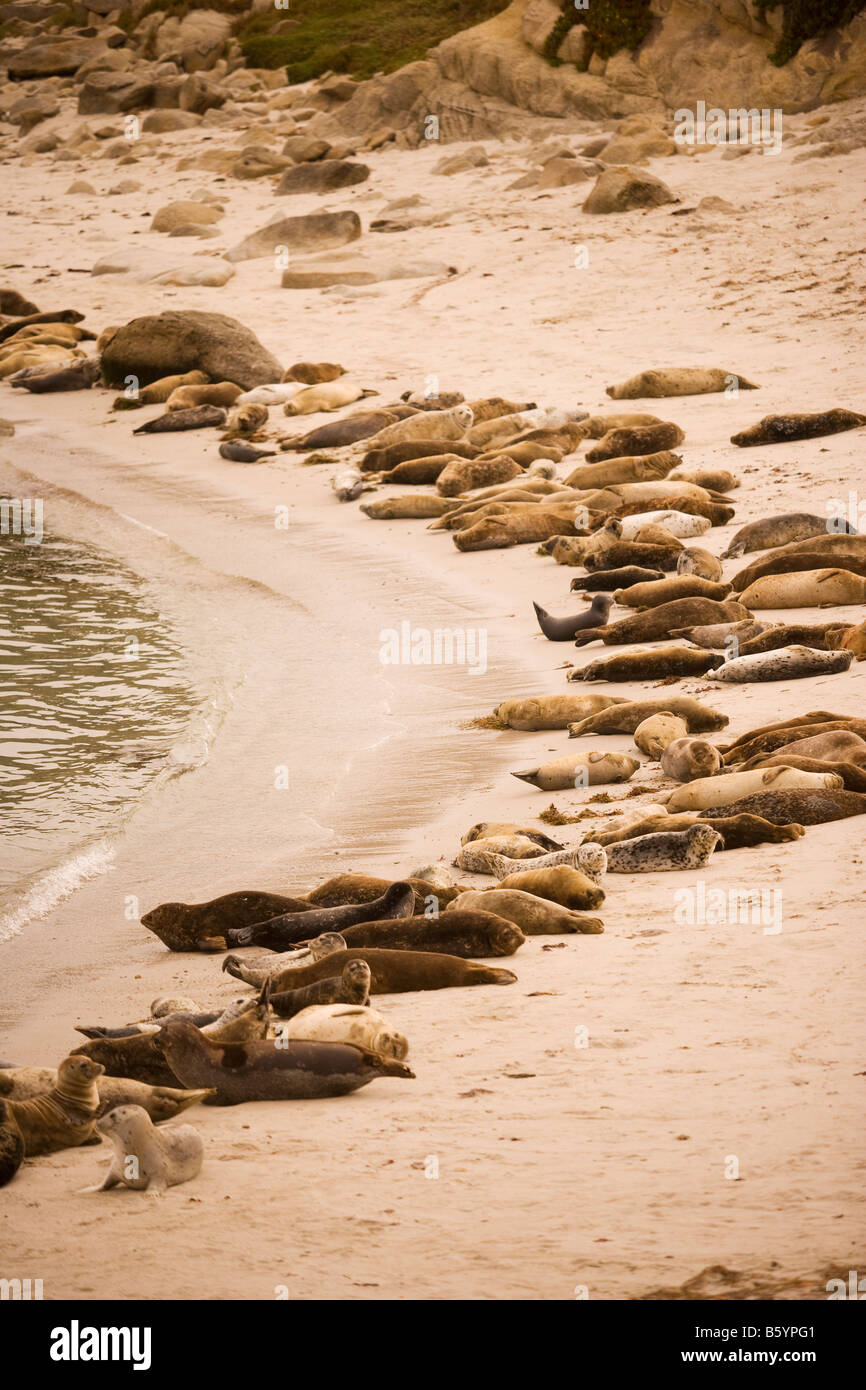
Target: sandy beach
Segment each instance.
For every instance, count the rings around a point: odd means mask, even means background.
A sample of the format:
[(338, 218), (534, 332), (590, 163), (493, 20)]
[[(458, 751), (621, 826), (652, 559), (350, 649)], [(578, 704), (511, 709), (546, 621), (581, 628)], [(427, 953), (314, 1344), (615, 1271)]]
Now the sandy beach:
[[(346, 1099), (191, 1109), (207, 1155), (199, 1178), (152, 1203), (128, 1193), (80, 1194), (99, 1175), (99, 1151), (72, 1148), (25, 1165), (0, 1204), (4, 1265), (43, 1280), (47, 1299), (296, 1299), (633, 1299), (680, 1287), (714, 1265), (732, 1272), (729, 1297), (821, 1298), (830, 1271), (855, 1269), (863, 1248), (862, 824), (858, 817), (808, 828), (804, 839), (717, 854), (699, 876), (709, 887), (780, 890), (780, 931), (758, 922), (680, 924), (674, 897), (693, 873), (608, 874), (602, 936), (530, 937), (508, 964), (519, 977), (514, 986), (376, 996), (374, 1003), (410, 1040), (415, 1081), (382, 1080)], [(571, 611), (570, 570), (526, 545), (465, 555), (421, 521), (373, 521), (332, 494), (333, 465), (308, 466), (288, 452), (247, 468), (218, 458), (214, 431), (132, 437), (144, 414), (111, 413), (106, 389), (32, 397), (1, 382), (0, 413), (16, 430), (0, 442), (1, 495), (44, 498), (46, 529), (116, 554), (141, 577), (208, 691), (194, 745), (92, 859), (92, 876), (39, 887), (35, 910), (2, 941), (2, 1062), (52, 1066), (82, 1040), (73, 1025), (129, 1023), (165, 992), (226, 1003), (239, 993), (214, 956), (170, 953), (136, 919), (162, 901), (198, 902), (244, 887), (299, 894), (339, 871), (402, 877), (424, 863), (451, 864), (465, 829), (485, 819), (534, 823), (547, 804), (576, 815), (587, 793), (541, 793), (510, 773), (574, 750), (566, 732), (521, 733), (469, 726), (507, 698), (566, 691), (566, 668), (610, 653), (547, 642), (537, 629), (530, 600), (557, 614)], [(726, 161), (719, 149), (648, 163), (679, 197), (678, 205), (594, 219), (581, 211), (584, 189), (508, 190), (530, 162), (527, 142), (486, 140), (487, 165), (445, 178), (433, 174), (441, 148), (366, 152), (370, 180), (332, 195), (292, 197), (290, 213), (355, 209), (365, 233), (348, 251), (447, 263), (454, 276), (317, 290), (284, 290), (271, 257), (245, 261), (222, 288), (169, 287), (124, 274), (81, 274), (103, 255), (132, 252), (136, 267), (167, 263), (169, 240), (147, 228), (156, 208), (210, 186), (226, 200), (217, 238), (175, 260), (213, 259), (274, 215), (272, 187), (175, 167), (185, 155), (238, 140), (238, 131), (180, 130), (138, 155), (135, 192), (108, 196), (121, 174), (108, 159), (58, 163), (34, 154), (7, 163), (16, 196), (4, 215), (4, 280), (43, 307), (75, 306), (94, 331), (163, 309), (207, 309), (237, 317), (279, 361), (338, 361), (385, 402), (436, 377), (442, 389), (601, 413), (615, 409), (604, 388), (649, 366), (719, 366), (758, 383), (761, 390), (632, 403), (681, 425), (685, 463), (734, 471), (736, 519), (698, 542), (717, 554), (747, 521), (795, 510), (830, 516), (833, 498), (866, 497), (863, 430), (760, 449), (735, 449), (729, 436), (771, 413), (863, 408), (863, 152), (797, 162), (812, 113), (787, 117), (782, 152)], [(727, 735), (819, 708), (859, 716), (866, 696), (866, 665), (838, 675), (744, 686), (684, 678), (672, 693), (696, 695), (730, 717)], [(403, 624), (483, 630), (487, 668), (382, 666), (381, 632)], [(367, 227), (394, 201), (417, 194), (442, 221), (377, 238)], [(863, 606), (761, 613), (767, 621), (862, 621)], [(600, 819), (550, 831), (571, 846), (613, 812), (599, 803)], [(590, 688), (637, 699), (662, 693), (645, 682)], [(659, 787), (659, 771), (644, 764), (622, 797), (635, 786)], [(589, 745), (634, 752), (627, 734)], [(574, 147), (610, 127), (586, 120)], [(66, 192), (77, 177), (95, 185), (94, 197)], [(484, 877), (453, 870), (459, 882), (488, 887)], [(725, 561), (726, 580), (747, 561)]]

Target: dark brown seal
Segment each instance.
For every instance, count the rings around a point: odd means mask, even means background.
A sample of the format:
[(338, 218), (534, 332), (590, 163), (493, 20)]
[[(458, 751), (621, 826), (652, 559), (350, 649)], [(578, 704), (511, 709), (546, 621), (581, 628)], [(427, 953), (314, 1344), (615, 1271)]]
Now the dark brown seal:
[(240, 890), (200, 904), (172, 903), (161, 904), (141, 917), (141, 924), (160, 938), (171, 951), (220, 951), (226, 949), (225, 935), (229, 929), (246, 926), (278, 915), (307, 911), (310, 904), (298, 899), (266, 891)]
[(371, 437), (396, 420), (396, 413), (380, 410), (346, 417), (323, 425), (303, 435), (283, 439), (280, 443), (280, 450), (305, 452), (317, 449), (343, 447)]
[(782, 550), (755, 561), (732, 577), (731, 586), (734, 592), (742, 593), (755, 581), (766, 576), (797, 573), (810, 570), (837, 567), (862, 577), (866, 575), (866, 557), (839, 552), (835, 555), (831, 549), (825, 548), (821, 550), (793, 552)]
[(511, 971), (482, 965), (448, 954), (423, 952), (412, 950), (393, 950), (365, 947), (335, 953), (310, 964), (285, 971), (272, 978), (270, 1002), (275, 1012), (279, 1013), (278, 1001), (282, 990), (295, 990), (333, 974), (336, 966), (348, 964), (349, 960), (365, 960), (371, 969), (371, 994), (410, 992), (451, 987), (491, 984), (503, 985), (515, 982), (517, 978)]
[(533, 605), (540, 629), (546, 638), (551, 641), (572, 641), (579, 631), (589, 628), (595, 628), (606, 624), (613, 600), (607, 595), (600, 593), (596, 595), (591, 604), (579, 614), (572, 617), (556, 618), (549, 614), (533, 600)]
[(259, 449), (249, 444), (239, 440), (223, 442), (219, 449), (220, 456), (230, 461), (244, 463), (259, 463), (263, 458), (275, 456), (277, 451), (266, 449)]
[(285, 371), (281, 379), (283, 382), (296, 381), (309, 385), (313, 385), (335, 380), (344, 374), (346, 369), (339, 364), (333, 363), (326, 363), (299, 362), (294, 364)]
[(132, 430), (134, 435), (180, 431), (221, 426), (225, 424), (228, 412), (223, 408), (211, 405), (202, 405), (168, 412)]
[[(754, 814), (740, 814), (732, 816), (721, 814), (713, 818), (713, 827), (723, 836), (719, 851), (755, 846), (762, 843), (782, 843), (803, 837), (806, 828), (799, 824), (776, 824)], [(604, 832), (592, 837), (592, 842), (605, 846), (660, 831), (686, 829), (700, 817), (698, 812), (662, 813), (654, 815), (621, 830)]]
[[(434, 457), (442, 454), (443, 440), (429, 440), (427, 441), (409, 441), (371, 450), (366, 453), (359, 465), (360, 472), (378, 472), (389, 471), (401, 463)], [(478, 457), (482, 451), (475, 446), (457, 441), (448, 441), (448, 453), (462, 458), (471, 459)]]
[[(369, 1004), (371, 976), (370, 969), (365, 960), (351, 960), (340, 969), (339, 964), (334, 967), (339, 973), (325, 977), (301, 987), (283, 990), (279, 996), (279, 1009), (274, 1009), (281, 1018), (290, 1018), (304, 1009), (313, 1005), (337, 1003), (365, 1006)], [(237, 978), (244, 978), (239, 969), (239, 958), (229, 955), (223, 963), (223, 970)], [(273, 1006), (269, 980), (262, 995)]]
[(606, 645), (619, 645), (670, 638), (672, 628), (751, 618), (750, 611), (740, 603), (728, 600), (719, 601), (696, 597), (671, 601), (611, 624), (583, 631), (576, 636), (575, 645), (580, 646), (599, 639)]
[[(828, 789), (814, 790), (797, 789), (774, 792), (756, 793), (722, 807), (726, 817), (748, 814), (756, 815), (780, 825), (795, 822), (806, 826), (826, 823), (866, 813), (866, 795), (842, 789)], [(700, 812), (700, 819), (714, 820), (718, 818), (716, 810)]]
[(658, 569), (649, 569), (634, 565), (602, 570), (585, 576), (572, 579), (570, 587), (572, 591), (612, 591), (638, 583), (657, 581), (663, 579), (663, 572)]
[(23, 1137), (10, 1111), (8, 1102), (0, 1100), (0, 1188), (8, 1184), (17, 1172), (25, 1156)]
[[(371, 902), (385, 893), (394, 881), (363, 874), (342, 874), (330, 878), (306, 895), (306, 904), (318, 907), (329, 907)], [(458, 885), (452, 888), (440, 887), (423, 879), (409, 877), (402, 881), (410, 883), (415, 893), (415, 915), (424, 914), (431, 905), (437, 905), (441, 909), (456, 898), (463, 889)]]
[(740, 447), (781, 443), (810, 439), (845, 431), (866, 425), (866, 416), (848, 410), (836, 408), (824, 412), (767, 416), (751, 427), (731, 437), (731, 442)]
[(586, 557), (585, 568), (592, 572), (604, 572), (614, 568), (630, 566), (649, 567), (666, 573), (676, 570), (680, 555), (685, 547), (677, 540), (669, 545), (644, 542), (619, 540), (599, 551)]
[(364, 922), (412, 916), (416, 897), (410, 883), (399, 881), (390, 885), (382, 896), (368, 903), (329, 908), (313, 908), (304, 912), (283, 914), (242, 928), (228, 930), (225, 934), (228, 947), (256, 945), (279, 951), (327, 932), (339, 932), (345, 927)]
[(684, 647), (665, 647), (657, 650), (638, 651), (595, 661), (584, 667), (573, 670), (567, 677), (570, 682), (603, 680), (612, 681), (649, 680), (700, 675), (723, 664), (725, 658), (721, 654)]
[(66, 323), (80, 323), (84, 318), (84, 314), (72, 309), (57, 310), (28, 314), (20, 317), (0, 327), (0, 344), (17, 333), (23, 327), (35, 324)]
[(170, 1067), (182, 1076), (185, 1085), (216, 1088), (215, 1104), (234, 1104), (257, 1100), (321, 1098), (348, 1094), (380, 1076), (411, 1078), (415, 1075), (406, 1064), (352, 1045), (326, 1042), (305, 1042), (278, 1036), (268, 1040), (238, 1044), (214, 1043), (191, 1024), (177, 1020), (165, 1026), (156, 1037)]
[[(156, 1045), (157, 1033), (151, 1033), (122, 1038), (103, 1038), (92, 1040), (75, 1049), (72, 1056), (82, 1055), (102, 1064), (107, 1075), (139, 1081), (158, 1087), (183, 1088), (184, 1084), (170, 1069), (161, 1050)], [(268, 1021), (267, 1003), (251, 1000), (250, 1009), (209, 1037), (218, 1042), (241, 1042), (255, 1039), (266, 1034)]]
[(465, 959), (510, 956), (526, 941), (522, 930), (491, 912), (453, 909), (435, 919), (408, 917), (399, 921), (375, 921), (343, 929), (341, 933), (348, 948), (377, 947), (398, 950), (444, 953)]
[(13, 386), (37, 394), (91, 389), (100, 376), (99, 360), (89, 359), (81, 359), (67, 367), (28, 377), (17, 378), (13, 377), (9, 383)]

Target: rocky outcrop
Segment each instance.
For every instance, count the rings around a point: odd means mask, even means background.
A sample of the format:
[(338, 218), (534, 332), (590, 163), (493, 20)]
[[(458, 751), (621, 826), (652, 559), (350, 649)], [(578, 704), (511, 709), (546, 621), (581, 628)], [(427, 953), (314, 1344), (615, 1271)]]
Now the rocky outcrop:
[[(789, 62), (780, 68), (769, 61), (781, 29), (781, 10), (769, 10), (765, 20), (757, 17), (751, 0), (652, 0), (654, 23), (649, 35), (633, 54), (624, 49), (605, 59), (594, 53), (586, 72), (577, 70), (587, 51), (586, 30), (577, 23), (558, 47), (558, 66), (541, 55), (561, 9), (553, 0), (516, 0), (502, 13), (439, 44), (426, 59), (358, 85), (348, 99), (321, 112), (308, 128), (317, 135), (370, 132), (381, 144), (384, 132), (403, 146), (418, 146), (429, 138), (443, 141), (535, 135), (555, 121), (561, 131), (580, 130), (583, 120), (621, 120), (637, 112), (662, 117), (679, 108), (694, 107), (698, 101), (726, 109), (767, 107), (793, 113), (866, 93), (866, 12), (860, 14), (845, 28), (806, 42)], [(617, 160), (640, 161), (665, 151), (637, 139), (613, 152)]]
[(246, 326), (226, 315), (205, 312), (170, 310), (157, 315), (140, 317), (119, 328), (104, 349), (101, 362), (107, 384), (121, 386), (128, 376), (136, 377), (141, 385), (165, 376), (195, 370), (205, 371), (214, 381), (231, 381), (245, 389), (281, 379), (283, 369)]

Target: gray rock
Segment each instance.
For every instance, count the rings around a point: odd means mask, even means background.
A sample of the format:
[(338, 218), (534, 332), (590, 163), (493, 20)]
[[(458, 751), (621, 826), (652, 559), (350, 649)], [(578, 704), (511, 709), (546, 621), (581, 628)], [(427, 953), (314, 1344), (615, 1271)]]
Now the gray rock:
[(233, 381), (245, 390), (282, 379), (282, 367), (247, 327), (229, 316), (210, 312), (171, 310), (157, 315), (139, 317), (119, 328), (102, 353), (103, 372), (109, 384), (120, 387), (127, 376), (133, 375), (144, 385), (165, 376), (197, 369), (205, 371), (214, 381)]
[(634, 209), (655, 207), (680, 201), (663, 181), (645, 171), (625, 166), (610, 166), (600, 175), (582, 207), (585, 213), (600, 214), (624, 212)]
[(337, 213), (316, 213), (293, 217), (277, 217), (260, 230), (250, 235), (226, 253), (226, 259), (235, 262), (273, 255), (278, 247), (284, 247), (289, 251), (311, 252), (332, 249), (358, 239), (361, 235), (361, 222), (356, 212), (346, 211)]
[(370, 167), (363, 164), (338, 160), (325, 160), (321, 162), (295, 165), (285, 171), (275, 189), (276, 195), (280, 196), (293, 194), (330, 192), (364, 182), (370, 175)]

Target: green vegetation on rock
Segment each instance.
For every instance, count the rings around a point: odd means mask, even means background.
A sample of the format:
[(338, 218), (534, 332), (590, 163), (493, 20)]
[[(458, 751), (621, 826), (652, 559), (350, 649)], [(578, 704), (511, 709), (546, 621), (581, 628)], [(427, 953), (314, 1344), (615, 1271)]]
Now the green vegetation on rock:
[(759, 18), (765, 18), (768, 11), (783, 8), (783, 26), (778, 45), (770, 57), (770, 61), (781, 68), (799, 51), (802, 44), (810, 39), (824, 37), (831, 29), (844, 26), (866, 7), (866, 0), (755, 0), (755, 9)]
[(504, 0), (376, 0), (316, 0), (312, 5), (260, 12), (235, 24), (235, 32), (249, 66), (268, 68), (285, 67), (290, 83), (306, 82), (329, 70), (366, 80), (378, 72), (390, 72), (426, 56), (427, 50), (451, 35), (492, 17), (506, 8)]
[(633, 52), (648, 35), (652, 27), (654, 18), (650, 6), (650, 0), (591, 0), (587, 8), (582, 10), (575, 9), (573, 0), (563, 0), (561, 18), (555, 25), (545, 44), (545, 56), (553, 60), (567, 33), (576, 25), (584, 25), (587, 31), (588, 41), (581, 70), (585, 70), (591, 57), (596, 53), (603, 59), (607, 59), (623, 48)]

